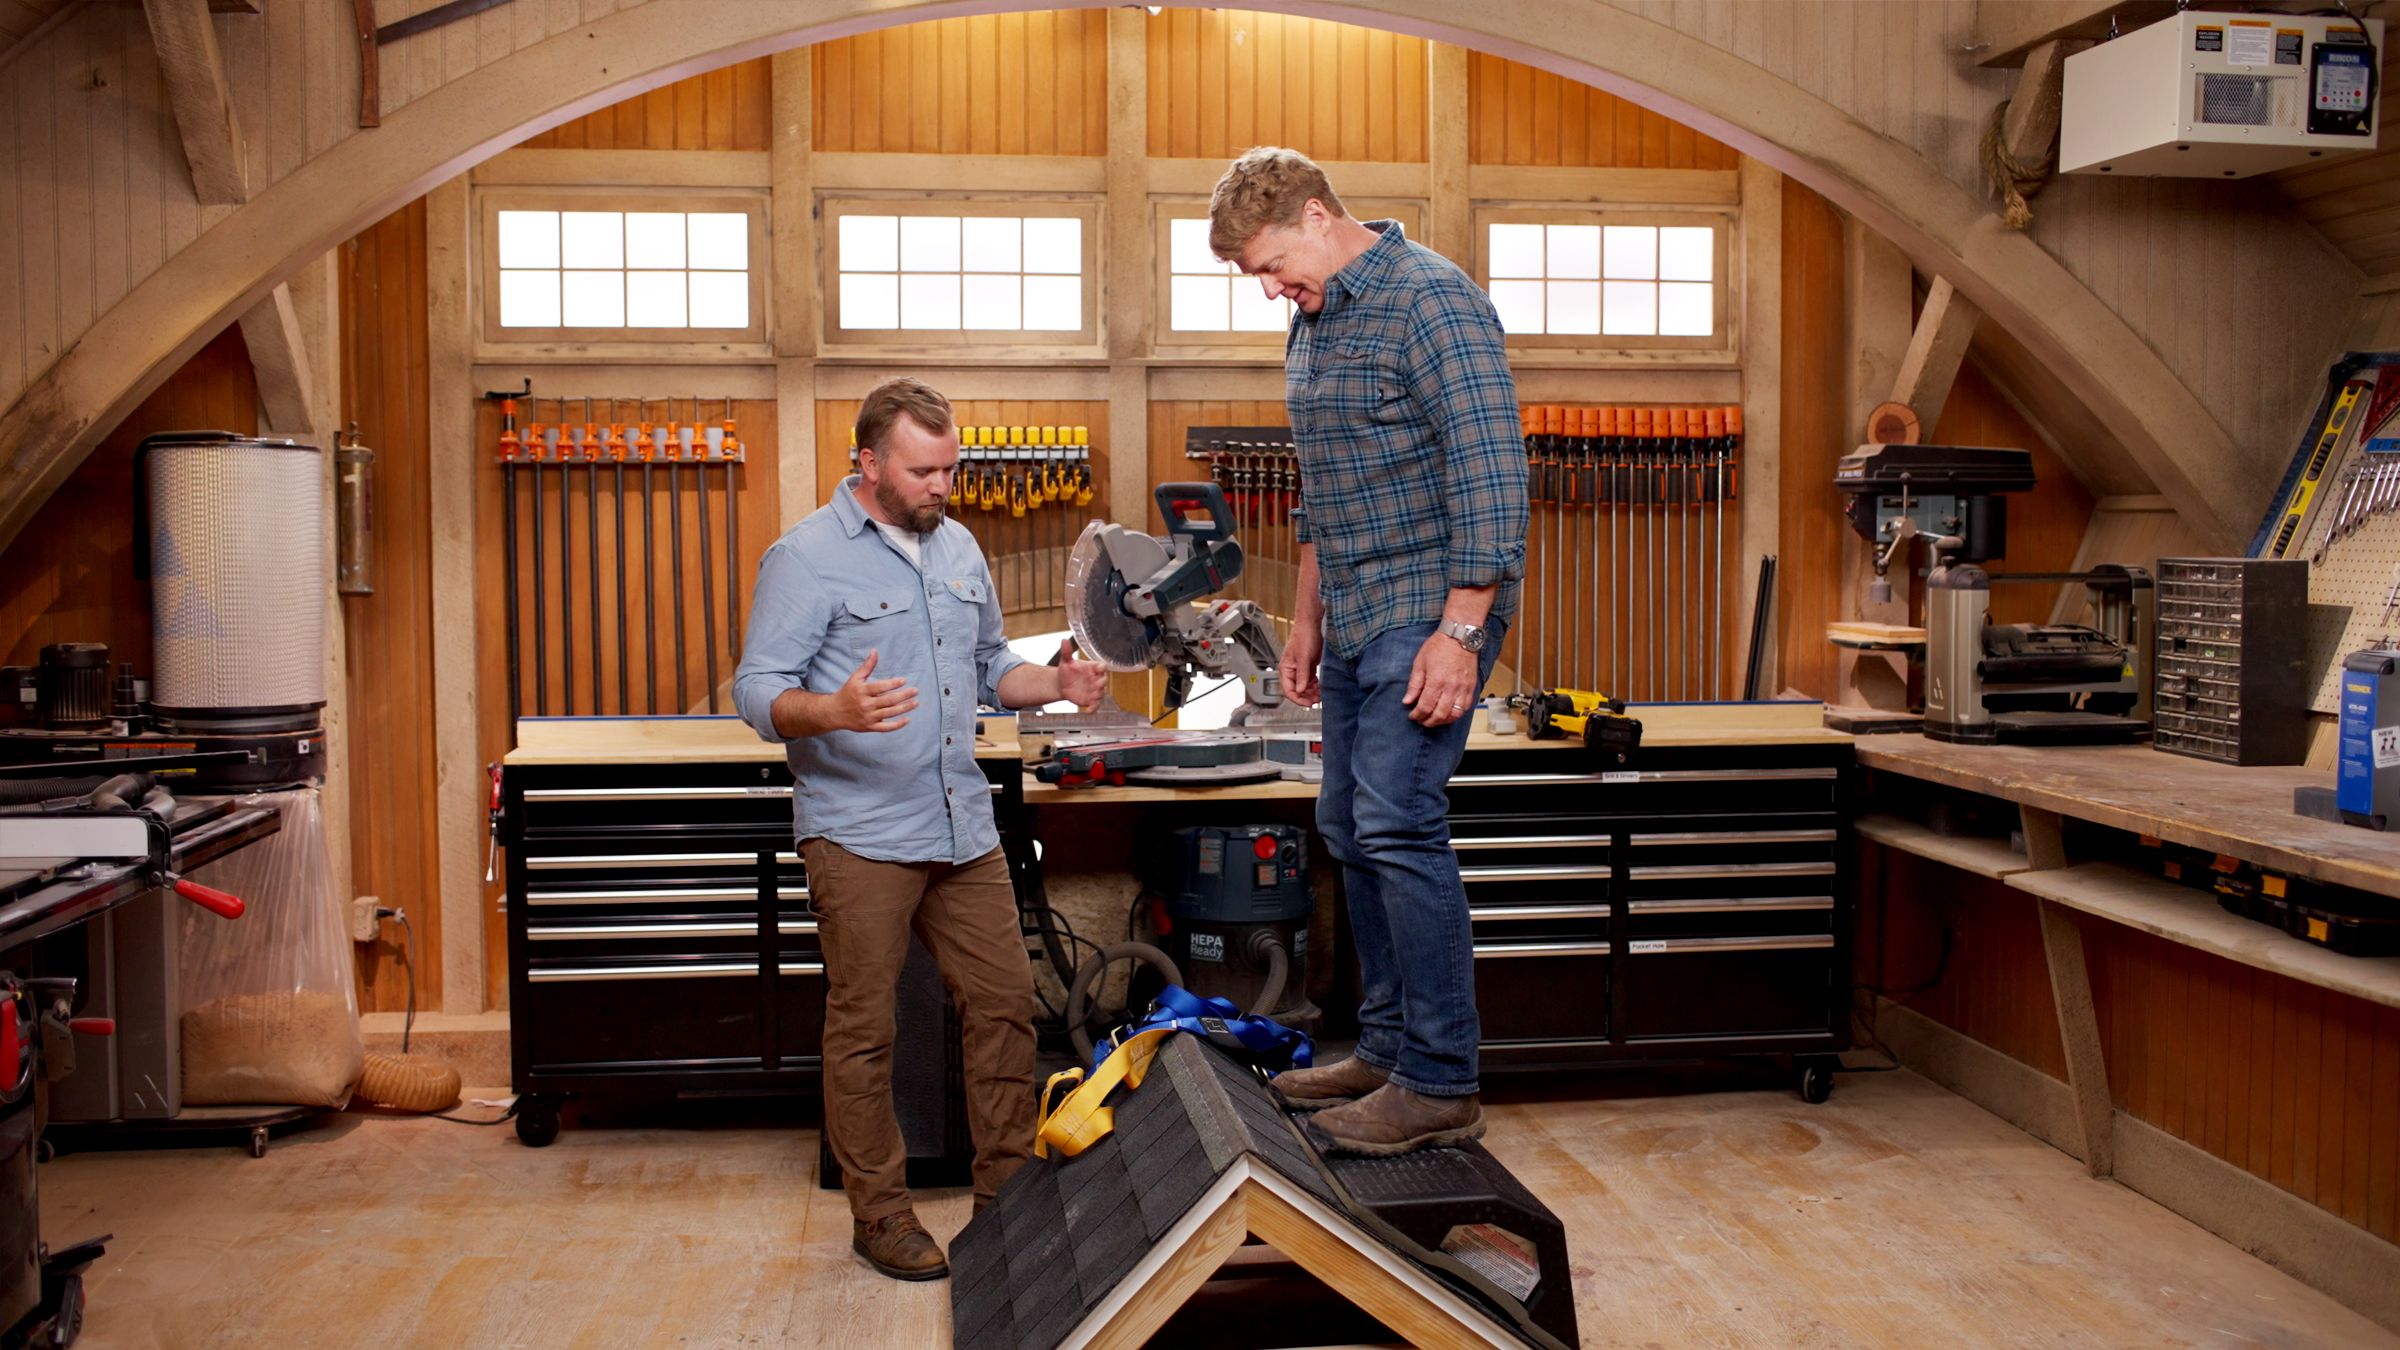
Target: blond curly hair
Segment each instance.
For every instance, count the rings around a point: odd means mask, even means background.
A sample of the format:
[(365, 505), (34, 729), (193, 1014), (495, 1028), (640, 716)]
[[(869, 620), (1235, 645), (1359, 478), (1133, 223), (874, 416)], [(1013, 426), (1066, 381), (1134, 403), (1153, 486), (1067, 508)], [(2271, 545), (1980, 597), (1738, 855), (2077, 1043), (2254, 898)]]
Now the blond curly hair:
[(1211, 250), (1221, 259), (1230, 260), (1265, 227), (1297, 225), (1309, 200), (1315, 199), (1337, 218), (1346, 214), (1326, 175), (1315, 163), (1295, 150), (1279, 147), (1255, 147), (1237, 158), (1213, 188), (1209, 212)]

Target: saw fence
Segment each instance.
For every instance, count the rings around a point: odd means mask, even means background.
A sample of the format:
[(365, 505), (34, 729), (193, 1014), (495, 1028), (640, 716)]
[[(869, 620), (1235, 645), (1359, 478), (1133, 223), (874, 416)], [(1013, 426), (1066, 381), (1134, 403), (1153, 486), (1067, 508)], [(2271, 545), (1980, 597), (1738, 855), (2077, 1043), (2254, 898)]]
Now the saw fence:
[[(1739, 465), (1742, 430), (1740, 407), (1573, 407), (1529, 405), (1522, 409), (1530, 504), (1524, 598), (1501, 662), (1517, 688), (1586, 688), (1644, 701), (1711, 700), (1733, 696), (1729, 636), (1738, 629), (1727, 570), (1737, 556)], [(1226, 597), (1253, 600), (1278, 617), (1279, 632), (1287, 634), (1299, 555), (1290, 512), (1299, 505), (1302, 480), (1289, 428), (1200, 426), (1186, 433), (1186, 457), (1202, 463), (1232, 505), (1248, 567)]]

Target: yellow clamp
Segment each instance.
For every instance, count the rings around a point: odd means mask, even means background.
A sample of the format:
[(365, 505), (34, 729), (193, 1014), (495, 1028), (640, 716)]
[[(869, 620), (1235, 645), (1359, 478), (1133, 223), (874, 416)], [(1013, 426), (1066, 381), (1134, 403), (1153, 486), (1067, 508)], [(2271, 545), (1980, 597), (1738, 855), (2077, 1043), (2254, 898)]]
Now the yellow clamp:
[(1028, 497), (1025, 477), (1017, 475), (1009, 475), (1008, 506), (1012, 517), (1021, 517), (1025, 515), (1028, 505)]

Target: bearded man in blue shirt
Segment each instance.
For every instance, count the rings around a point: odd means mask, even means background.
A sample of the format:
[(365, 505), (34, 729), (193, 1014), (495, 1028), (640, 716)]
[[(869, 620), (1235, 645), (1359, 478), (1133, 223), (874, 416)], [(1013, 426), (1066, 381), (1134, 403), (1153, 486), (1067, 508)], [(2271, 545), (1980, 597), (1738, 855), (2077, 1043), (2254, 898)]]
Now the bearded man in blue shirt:
[(1033, 988), (1011, 879), (1000, 849), (987, 781), (973, 759), (977, 707), (1034, 708), (1063, 698), (1089, 709), (1105, 692), (1105, 668), (1062, 653), (1058, 666), (1030, 665), (1007, 649), (999, 599), (974, 535), (944, 514), (960, 451), (951, 406), (938, 391), (903, 377), (869, 391), (854, 427), (860, 471), (768, 549), (760, 564), (745, 652), (733, 685), (737, 710), (764, 738), (785, 744), (794, 779), (795, 821), (828, 981), (823, 1039), (825, 1131), (854, 1215), (853, 1249), (884, 1274), (913, 1281), (947, 1275), (946, 1257), (914, 1213), (905, 1181), (906, 1150), (890, 1098), (896, 989), (912, 932), (933, 957), (960, 1010), (977, 1213), (1030, 1153), (1035, 1125)]
[(1361, 966), (1360, 1038), (1351, 1058), (1276, 1078), (1285, 1102), (1308, 1111), (1318, 1143), (1339, 1151), (1386, 1156), (1481, 1136), (1470, 915), (1447, 825), (1447, 782), (1461, 760), (1471, 717), (1521, 593), (1527, 521), (1527, 467), (1502, 327), (1486, 293), (1452, 262), (1405, 238), (1397, 222), (1352, 219), (1318, 166), (1291, 149), (1258, 148), (1237, 159), (1213, 190), (1209, 216), (1212, 251), (1297, 308), (1287, 339), (1287, 402), (1301, 473), (1297, 599), (1280, 672), (1286, 696), (1324, 707), (1324, 772), (1316, 824), (1337, 862)]

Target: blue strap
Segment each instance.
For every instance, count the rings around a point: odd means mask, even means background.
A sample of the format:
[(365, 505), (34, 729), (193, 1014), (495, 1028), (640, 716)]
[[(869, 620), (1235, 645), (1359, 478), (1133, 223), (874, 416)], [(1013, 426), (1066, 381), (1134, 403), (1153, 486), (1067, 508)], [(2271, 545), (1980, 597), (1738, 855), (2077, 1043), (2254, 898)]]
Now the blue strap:
[(1227, 998), (1197, 996), (1178, 986), (1169, 985), (1159, 994), (1142, 1020), (1120, 1030), (1094, 1052), (1094, 1069), (1104, 1062), (1119, 1043), (1141, 1032), (1164, 1027), (1201, 1036), (1247, 1061), (1275, 1073), (1287, 1068), (1305, 1068), (1311, 1064), (1312, 1044), (1308, 1035), (1264, 1017), (1245, 1013)]

